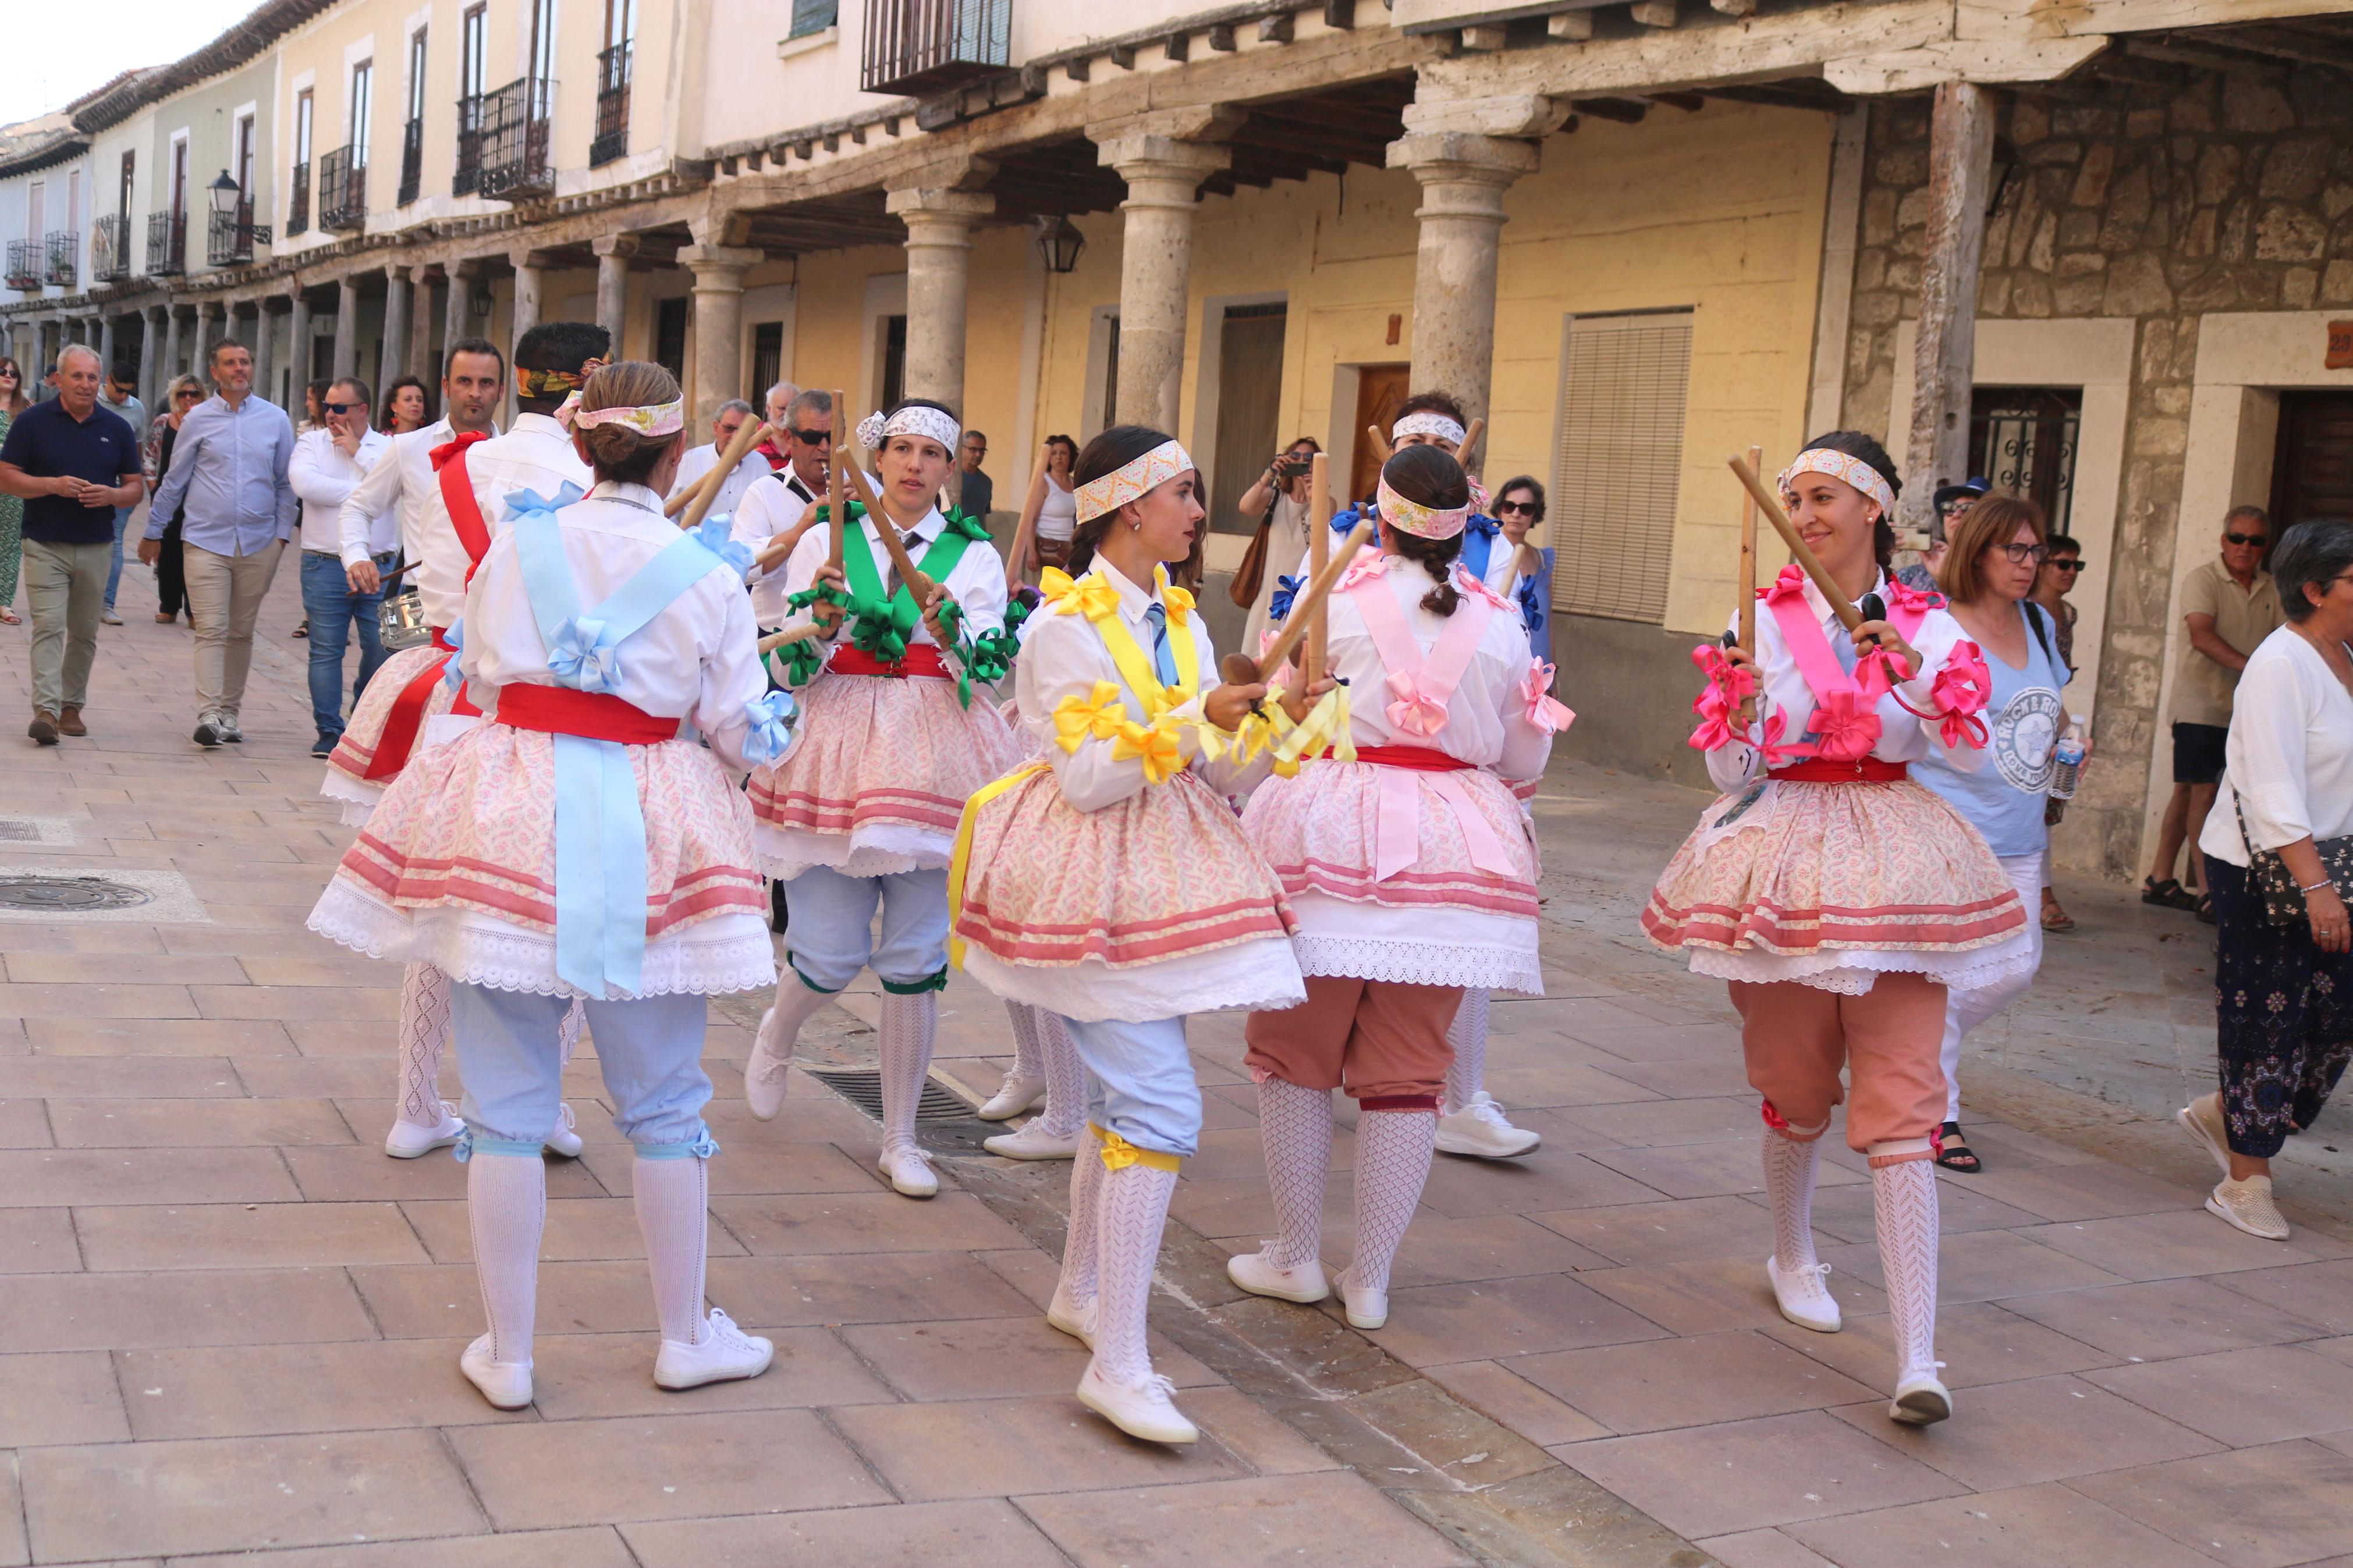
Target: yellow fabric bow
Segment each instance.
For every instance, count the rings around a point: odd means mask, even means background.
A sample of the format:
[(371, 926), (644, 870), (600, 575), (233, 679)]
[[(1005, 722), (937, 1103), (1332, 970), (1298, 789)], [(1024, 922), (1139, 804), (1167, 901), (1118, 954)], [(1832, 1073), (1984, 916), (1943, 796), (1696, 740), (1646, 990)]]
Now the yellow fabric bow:
[(1141, 757), (1148, 784), (1164, 784), (1187, 766), (1179, 741), (1179, 726), (1163, 720), (1148, 726), (1128, 722), (1122, 724), (1112, 747), (1114, 762)]
[(1053, 709), (1052, 717), (1056, 731), (1056, 742), (1067, 754), (1073, 754), (1090, 735), (1098, 740), (1115, 739), (1127, 719), (1119, 687), (1113, 682), (1099, 680), (1093, 684), (1089, 700), (1067, 696)]
[(1040, 595), (1062, 612), (1083, 614), (1090, 621), (1101, 621), (1117, 613), (1120, 604), (1119, 592), (1102, 577), (1092, 573), (1075, 581), (1059, 568), (1048, 567), (1040, 574)]
[(1172, 624), (1182, 625), (1186, 624), (1196, 604), (1195, 596), (1186, 589), (1166, 582), (1164, 571), (1159, 592), (1168, 618)]
[(1102, 1143), (1101, 1158), (1108, 1170), (1115, 1171), (1139, 1163), (1155, 1169), (1174, 1172), (1180, 1169), (1181, 1161), (1178, 1156), (1163, 1152), (1145, 1149), (1135, 1145), (1116, 1132), (1094, 1125), (1093, 1130)]

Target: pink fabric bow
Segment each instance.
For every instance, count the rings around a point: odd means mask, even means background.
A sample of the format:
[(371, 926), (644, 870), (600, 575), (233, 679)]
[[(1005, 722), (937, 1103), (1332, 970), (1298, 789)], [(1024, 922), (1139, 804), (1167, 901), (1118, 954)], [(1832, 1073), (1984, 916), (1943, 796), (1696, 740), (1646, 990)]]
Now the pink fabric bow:
[(1932, 709), (1939, 717), (1941, 737), (1947, 748), (1965, 743), (1980, 749), (1989, 741), (1989, 731), (1977, 716), (1987, 705), (1991, 693), (1990, 673), (1976, 643), (1969, 641), (1957, 642), (1944, 668), (1932, 684), (1930, 695)]
[[(1709, 680), (1692, 706), (1702, 721), (1688, 741), (1693, 749), (1714, 751), (1742, 738), (1733, 731), (1732, 722), (1743, 702), (1757, 689), (1753, 670), (1732, 663), (1715, 644), (1703, 644), (1693, 648), (1692, 660)], [(1548, 677), (1552, 667), (1543, 666)]]
[(1535, 660), (1522, 683), (1521, 693), (1526, 703), (1525, 717), (1531, 725), (1556, 734), (1566, 731), (1575, 720), (1575, 712), (1550, 696), (1556, 668), (1547, 661)]
[(1886, 581), (1883, 597), (1893, 617), (1899, 615), (1924, 616), (1927, 611), (1946, 608), (1947, 601), (1941, 593), (1917, 589), (1892, 576)]
[(1789, 748), (1789, 755), (1811, 756), (1825, 762), (1857, 762), (1870, 755), (1882, 736), (1882, 722), (1876, 711), (1876, 695), (1865, 689), (1831, 692), (1818, 698), (1811, 723), (1817, 741), (1810, 747)]
[(1366, 546), (1348, 566), (1335, 584), (1335, 592), (1344, 592), (1362, 583), (1385, 575), (1388, 570), (1389, 558), (1377, 548)]
[(1782, 568), (1772, 584), (1758, 591), (1758, 598), (1770, 605), (1792, 599), (1802, 599), (1808, 581), (1802, 568), (1792, 563)]
[(1427, 739), (1437, 734), (1448, 721), (1449, 709), (1444, 698), (1425, 689), (1414, 670), (1393, 670), (1387, 676), (1387, 683), (1398, 699), (1387, 705), (1386, 713), (1390, 723), (1401, 731)]

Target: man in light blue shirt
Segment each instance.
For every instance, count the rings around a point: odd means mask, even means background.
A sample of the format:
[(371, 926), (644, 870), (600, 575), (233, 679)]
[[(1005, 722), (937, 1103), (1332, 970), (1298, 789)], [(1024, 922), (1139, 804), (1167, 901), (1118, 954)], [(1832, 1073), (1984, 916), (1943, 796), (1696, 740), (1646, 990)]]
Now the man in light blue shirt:
[(226, 339), (213, 346), (207, 366), (216, 394), (187, 416), (179, 430), (171, 468), (153, 499), (139, 558), (151, 565), (158, 557), (164, 523), (185, 503), (182, 532), (185, 581), (195, 640), (195, 670), (200, 715), (194, 740), (206, 749), (243, 740), (238, 715), (250, 661), (254, 627), (285, 543), (296, 526), (300, 504), (288, 478), (295, 435), (285, 413), (252, 393), (252, 359), (245, 345)]

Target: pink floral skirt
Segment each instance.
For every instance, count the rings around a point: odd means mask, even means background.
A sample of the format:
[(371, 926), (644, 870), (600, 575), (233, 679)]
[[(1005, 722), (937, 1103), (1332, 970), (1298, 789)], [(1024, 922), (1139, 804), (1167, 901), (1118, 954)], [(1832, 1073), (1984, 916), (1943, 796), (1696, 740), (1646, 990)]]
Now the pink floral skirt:
[[(327, 763), (322, 795), (344, 804), (346, 826), (362, 826), (396, 773), (375, 779), (367, 778), (398, 697), (415, 681), (454, 656), (428, 643), (393, 654), (369, 682)], [(425, 731), (431, 720), (450, 712), (459, 692), (448, 681), (436, 679), (429, 687), (409, 754), (412, 760), (425, 746)]]
[[(1308, 893), (1404, 910), (1449, 907), (1533, 920), (1537, 916), (1537, 853), (1525, 815), (1509, 784), (1482, 768), (1434, 773), (1324, 759), (1310, 761), (1292, 779), (1270, 778), (1254, 792), (1242, 816), (1243, 828), (1293, 895)], [(1411, 794), (1416, 854), (1408, 868), (1385, 879), (1377, 879), (1383, 790)], [(1471, 834), (1458, 818), (1456, 800), (1440, 793), (1441, 787), (1459, 789), (1504, 859), (1505, 869), (1474, 864)]]

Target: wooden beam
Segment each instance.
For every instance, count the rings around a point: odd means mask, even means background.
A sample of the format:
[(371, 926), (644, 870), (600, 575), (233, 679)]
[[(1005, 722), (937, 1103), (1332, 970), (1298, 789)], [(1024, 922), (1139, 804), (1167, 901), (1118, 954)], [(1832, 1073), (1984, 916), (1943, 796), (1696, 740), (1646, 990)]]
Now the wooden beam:
[(1257, 37), (1261, 43), (1288, 44), (1293, 41), (1295, 26), (1293, 14), (1285, 12), (1261, 18), (1258, 25)]
[(1680, 20), (1678, 0), (1637, 0), (1629, 9), (1632, 20), (1642, 26), (1664, 29), (1675, 27)]
[(1084, 56), (1072, 58), (1064, 63), (1065, 75), (1071, 81), (1083, 83), (1089, 81), (1091, 74), (1091, 60)]
[[(2276, 85), (2285, 81), (2287, 68), (2269, 59), (2232, 52), (2228, 48), (2184, 44), (2170, 38), (2164, 41), (2133, 38), (2126, 41), (2126, 52), (2131, 56), (2224, 73), (2251, 77)], [(2211, 43), (2221, 44), (2225, 40), (2215, 38)]]
[(1686, 112), (1697, 112), (1704, 107), (1704, 100), (1696, 92), (1665, 91), (1645, 95), (1651, 102), (1666, 106)]
[(1173, 34), (1166, 39), (1164, 47), (1166, 59), (1176, 62), (1184, 62), (1189, 58), (1190, 35), (1180, 31)]
[(1135, 47), (1131, 44), (1114, 44), (1107, 51), (1109, 58), (1114, 65), (1124, 69), (1134, 70), (1136, 54)]
[(1646, 28), (1578, 44), (1556, 43), (1516, 48), (1500, 54), (1431, 59), (1419, 68), (1425, 95), (1465, 98), (1526, 93), (1579, 96), (1704, 88), (1820, 72), (1825, 59), (1915, 47), (1953, 37), (1953, 0), (1833, 0), (1802, 9), (1769, 8), (1743, 25), (1661, 30)]
[(1220, 52), (1233, 52), (1238, 47), (1234, 27), (1229, 25), (1218, 25), (1208, 29), (1208, 41), (1211, 50)]
[(1345, 30), (1355, 27), (1355, 0), (1324, 0), (1323, 19), (1327, 27)]
[(1744, 18), (1753, 16), (1758, 8), (1758, 0), (1710, 0), (1712, 8), (1720, 14), (1737, 18)]
[(1575, 100), (1574, 107), (1577, 112), (1594, 118), (1630, 124), (1640, 122), (1647, 114), (1647, 105), (1641, 102), (1615, 98), (1599, 98)]
[(1556, 40), (1570, 41), (1588, 41), (1594, 35), (1593, 11), (1587, 9), (1557, 13), (1546, 17), (1547, 37)]
[(1461, 28), (1460, 32), (1461, 47), (1472, 51), (1500, 51), (1508, 46), (1508, 31), (1502, 26), (1472, 26)]

